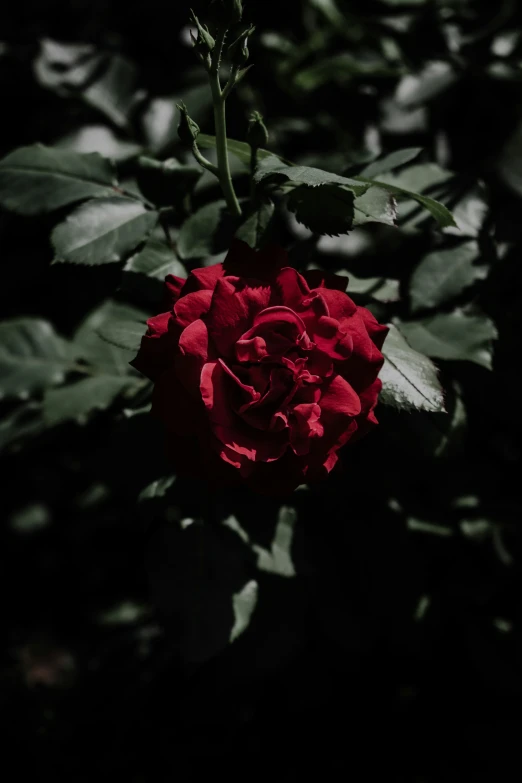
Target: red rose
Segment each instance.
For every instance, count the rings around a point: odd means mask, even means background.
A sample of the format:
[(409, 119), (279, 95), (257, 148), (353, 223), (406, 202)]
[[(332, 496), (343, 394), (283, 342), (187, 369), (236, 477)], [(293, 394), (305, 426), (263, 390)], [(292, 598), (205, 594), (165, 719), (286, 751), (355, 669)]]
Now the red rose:
[(359, 307), (344, 293), (348, 279), (314, 270), (302, 275), (288, 265), (286, 252), (275, 246), (256, 253), (243, 242), (235, 241), (223, 264), (193, 270), (186, 281), (172, 276), (166, 277), (170, 310), (151, 319), (133, 365), (155, 383), (151, 410), (167, 427), (171, 452), (181, 466), (205, 465), (215, 477), (217, 465), (262, 491), (292, 491), (298, 484), (325, 476), (336, 465), (339, 448), (377, 423), (373, 412), (382, 383), (377, 378), (384, 359), (380, 351), (387, 332), (365, 308)]

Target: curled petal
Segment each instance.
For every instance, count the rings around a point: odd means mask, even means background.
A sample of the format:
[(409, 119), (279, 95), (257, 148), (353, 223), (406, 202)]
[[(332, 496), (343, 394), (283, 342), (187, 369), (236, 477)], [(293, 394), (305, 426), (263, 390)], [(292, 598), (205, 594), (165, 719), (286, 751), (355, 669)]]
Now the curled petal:
[(171, 313), (163, 313), (152, 318), (147, 321), (148, 330), (142, 338), (138, 355), (129, 363), (149, 379), (154, 380), (171, 365), (175, 349), (175, 345), (170, 338), (168, 329)]
[(212, 299), (212, 292), (207, 290), (203, 290), (187, 294), (180, 298), (174, 306), (174, 312), (178, 324), (184, 328), (208, 312)]
[(259, 362), (268, 355), (266, 346), (266, 342), (262, 337), (256, 336), (250, 339), (241, 339), (236, 344), (236, 356), (239, 362)]
[(212, 338), (221, 356), (229, 357), (233, 355), (236, 342), (242, 337), (251, 324), (256, 314), (265, 308), (269, 298), (269, 291), (265, 288), (251, 288), (246, 286), (241, 290), (237, 290), (234, 284), (235, 279), (222, 278), (218, 280), (212, 296), (212, 300), (207, 319), (207, 325)]
[(168, 309), (172, 309), (175, 303), (179, 299), (182, 290), (187, 280), (174, 275), (170, 274), (165, 277), (165, 284), (167, 304)]
[(303, 455), (309, 453), (312, 438), (320, 438), (324, 433), (324, 427), (320, 421), (321, 409), (319, 404), (299, 404), (294, 406), (289, 417), (290, 429), (290, 441), (292, 448), (296, 454)]
[(191, 271), (187, 279), (182, 292), (183, 296), (197, 291), (206, 290), (212, 291), (217, 283), (217, 280), (223, 277), (225, 273), (223, 264), (219, 263), (206, 267), (198, 268)]

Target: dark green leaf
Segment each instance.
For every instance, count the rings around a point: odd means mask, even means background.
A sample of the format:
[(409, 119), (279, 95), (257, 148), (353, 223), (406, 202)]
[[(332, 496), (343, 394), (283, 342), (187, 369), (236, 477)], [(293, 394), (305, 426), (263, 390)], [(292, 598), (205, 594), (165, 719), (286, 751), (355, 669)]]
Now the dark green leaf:
[(366, 177), (371, 179), (393, 170), (409, 162), (418, 156), (422, 152), (422, 148), (409, 148), (398, 150), (391, 153), (374, 161), (367, 166), (360, 172), (360, 176)]
[(170, 206), (181, 203), (185, 196), (191, 193), (203, 173), (203, 169), (194, 165), (183, 165), (173, 158), (163, 162), (142, 156), (139, 160), (140, 167), (137, 176), (137, 181), (141, 191), (146, 198), (158, 206)]
[(401, 331), (416, 349), (432, 357), (447, 360), (465, 360), (473, 362), (491, 370), (492, 360), (492, 342), (497, 336), (497, 332), (492, 320), (485, 315), (470, 315), (458, 309), (451, 313), (442, 313), (426, 318), (414, 321), (402, 322), (398, 325)]
[(372, 222), (378, 222), (394, 226), (397, 218), (397, 205), (394, 196), (382, 188), (374, 187), (370, 187), (366, 193), (354, 200), (354, 226)]
[(396, 91), (396, 98), (399, 104), (405, 107), (413, 107), (429, 101), (452, 86), (458, 80), (458, 75), (451, 64), (445, 61), (432, 61), (427, 63), (418, 74), (408, 74), (403, 77)]
[(129, 198), (115, 197), (114, 198), (94, 199), (80, 206), (55, 228), (52, 234), (52, 241), (56, 254), (55, 261), (94, 265), (117, 262), (123, 260), (151, 231), (158, 219), (158, 212), (146, 210), (141, 202)]
[(50, 212), (66, 205), (93, 197), (105, 197), (114, 195), (115, 175), (111, 163), (96, 153), (84, 155), (37, 144), (32, 146), (19, 148), (5, 157), (0, 163), (0, 203), (7, 209), (26, 215), (32, 215)]
[(110, 127), (100, 124), (93, 124), (80, 127), (60, 138), (55, 144), (56, 148), (81, 154), (99, 153), (105, 157), (117, 162), (126, 161), (139, 155), (143, 148), (137, 143), (120, 138)]
[(370, 299), (385, 303), (399, 301), (399, 281), (394, 279), (379, 277), (360, 278), (351, 273), (346, 272), (349, 278), (348, 291), (350, 296), (359, 294), (369, 297)]
[[(421, 194), (416, 190), (423, 190), (446, 181), (452, 176), (449, 172), (445, 172), (434, 164), (419, 164), (418, 166), (414, 166), (397, 175), (391, 173), (380, 176), (379, 180), (372, 180), (365, 177), (358, 177), (354, 179), (383, 188), (398, 197), (410, 199), (418, 203), (434, 217), (441, 227), (456, 225), (452, 214), (444, 205), (429, 197)], [(412, 182), (415, 189), (408, 189)], [(398, 213), (402, 217), (402, 210)], [(406, 182), (409, 187), (405, 186)]]
[(110, 309), (110, 318), (106, 318), (104, 321), (97, 329), (98, 334), (105, 340), (116, 347), (135, 352), (139, 349), (142, 338), (147, 330), (147, 324), (148, 314), (141, 310), (130, 305), (117, 302), (112, 302)]
[(29, 437), (33, 437), (46, 428), (41, 415), (41, 407), (39, 403), (32, 401), (18, 407), (12, 411), (0, 421), (0, 451), (11, 444)]
[(175, 476), (166, 476), (168, 477), (163, 477), (152, 482), (143, 489), (140, 493), (138, 499), (141, 502), (149, 500), (153, 500), (160, 497), (163, 497), (174, 483), (175, 479)]
[(343, 52), (329, 57), (323, 57), (317, 62), (307, 67), (301, 69), (295, 74), (293, 82), (297, 88), (307, 91), (312, 91), (328, 83), (332, 82), (344, 86), (355, 79), (360, 79), (380, 77), (387, 77), (399, 75), (397, 69), (389, 65), (383, 58), (375, 57), (364, 59), (354, 56), (347, 52)]
[(77, 353), (73, 346), (56, 334), (51, 324), (46, 321), (35, 318), (17, 318), (0, 323), (0, 397), (12, 397), (27, 398), (30, 394), (38, 392), (49, 386), (62, 382), (74, 363)]
[(57, 389), (49, 390), (45, 394), (43, 402), (43, 413), (45, 422), (51, 426), (70, 420), (85, 421), (88, 414), (95, 410), (104, 410), (110, 406), (119, 394), (132, 384), (136, 384), (137, 379), (121, 376), (99, 375), (101, 376), (87, 378)]
[(359, 181), (311, 167), (287, 165), (281, 162), (279, 158), (272, 156), (260, 163), (255, 175), (256, 183), (268, 180), (280, 183), (291, 182), (297, 185), (306, 185), (312, 187), (317, 187), (323, 185), (341, 185), (352, 192), (356, 196), (360, 196), (368, 190), (370, 184), (374, 183), (363, 184)]
[(336, 235), (347, 233), (352, 228), (354, 213), (354, 194), (348, 189), (334, 185), (321, 185), (314, 187), (303, 185), (294, 189), (290, 194), (288, 200), (288, 207), (290, 211), (294, 212), (297, 220), (315, 233), (321, 234)]
[(81, 93), (83, 100), (88, 104), (101, 112), (113, 123), (120, 128), (127, 129), (129, 125), (129, 118), (136, 105), (146, 97), (144, 91), (139, 89), (138, 78), (138, 72), (134, 64), (119, 54), (115, 54), (108, 60), (104, 71), (99, 78), (88, 85)]
[(177, 250), (182, 259), (198, 258), (211, 255), (214, 251), (215, 236), (226, 209), (226, 204), (223, 199), (208, 204), (198, 210), (183, 223), (178, 237)]
[(453, 248), (434, 251), (426, 255), (415, 270), (410, 281), (410, 287), (411, 305), (414, 312), (427, 308), (434, 308), (457, 296), (477, 280), (484, 279), (487, 274), (487, 267), (474, 264), (480, 254), (477, 242), (471, 241), (459, 245)]
[(483, 227), (488, 212), (488, 208), (487, 204), (478, 188), (474, 188), (463, 196), (452, 209), (452, 213), (457, 227), (448, 226), (442, 231), (446, 234), (462, 237), (469, 237), (474, 238), (478, 237)]
[(140, 251), (129, 258), (124, 268), (124, 271), (148, 276), (163, 281), (167, 275), (171, 274), (181, 277), (186, 277), (187, 273), (184, 267), (174, 253), (174, 251), (163, 242), (154, 237), (150, 237)]
[[(128, 363), (137, 355), (134, 349), (123, 349), (114, 345), (103, 339), (100, 335), (106, 328), (110, 330), (112, 324), (129, 317), (129, 312), (126, 306), (108, 299), (102, 305), (91, 312), (80, 326), (74, 337), (74, 343), (93, 367), (102, 372), (109, 375), (124, 376), (134, 371)], [(131, 321), (135, 316), (135, 311), (131, 308), (132, 314)], [(145, 332), (145, 324), (142, 331)]]
[(249, 216), (236, 232), (236, 237), (241, 240), (246, 242), (252, 249), (257, 249), (261, 246), (269, 228), (274, 212), (274, 205), (272, 201), (265, 201)]
[(294, 577), (296, 572), (292, 557), (292, 545), (297, 517), (295, 508), (283, 504), (279, 511), (277, 524), (270, 551), (256, 544), (252, 544), (252, 549), (258, 555), (257, 566), (261, 571), (266, 571), (284, 577)]
[(258, 592), (258, 583), (254, 580), (250, 580), (237, 592), (232, 595), (232, 604), (234, 616), (234, 624), (231, 630), (229, 639), (232, 643), (248, 628), (253, 613), (257, 604)]
[[(249, 144), (228, 138), (227, 139), (227, 146), (228, 152), (236, 156), (243, 163), (247, 166), (250, 166), (251, 154), (251, 149)], [(215, 136), (204, 134), (199, 134), (197, 139), (198, 145), (201, 149), (216, 148), (216, 143)], [(284, 159), (278, 157), (271, 151), (263, 149), (257, 149), (257, 155), (259, 161), (265, 160), (274, 157), (280, 162), (284, 162)]]
[(441, 412), (445, 411), (443, 392), (437, 376), (437, 370), (429, 358), (413, 349), (394, 326), (390, 325), (390, 331), (386, 338), (382, 352), (385, 358), (384, 364), (379, 376), (383, 384), (380, 398), (381, 402), (399, 409), (436, 412)]

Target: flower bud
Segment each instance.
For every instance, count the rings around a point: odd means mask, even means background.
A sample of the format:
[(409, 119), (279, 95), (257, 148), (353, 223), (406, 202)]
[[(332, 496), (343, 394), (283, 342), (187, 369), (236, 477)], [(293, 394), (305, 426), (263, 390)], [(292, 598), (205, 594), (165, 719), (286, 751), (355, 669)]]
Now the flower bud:
[(229, 46), (227, 52), (228, 58), (232, 65), (239, 67), (243, 67), (246, 63), (249, 56), (248, 43), (248, 39), (255, 29), (255, 26), (250, 26)]
[(183, 101), (181, 104), (177, 104), (177, 107), (181, 113), (180, 120), (178, 127), (178, 135), (181, 141), (188, 146), (192, 146), (196, 140), (200, 132), (200, 129), (196, 122), (189, 117), (187, 109)]
[(259, 112), (254, 111), (249, 118), (249, 124), (247, 132), (247, 142), (252, 148), (256, 149), (265, 147), (267, 145), (269, 137), (268, 131)]
[(201, 25), (200, 21), (193, 11), (192, 12), (191, 21), (196, 25), (198, 32), (197, 40), (192, 36), (195, 45), (203, 54), (209, 53), (215, 48), (215, 41), (206, 26)]

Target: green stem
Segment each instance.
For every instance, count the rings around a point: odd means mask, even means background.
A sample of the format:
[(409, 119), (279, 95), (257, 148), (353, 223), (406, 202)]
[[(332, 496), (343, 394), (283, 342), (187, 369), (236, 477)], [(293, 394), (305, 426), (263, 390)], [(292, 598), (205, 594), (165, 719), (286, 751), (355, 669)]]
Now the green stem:
[(203, 156), (200, 151), (196, 141), (194, 141), (192, 148), (192, 152), (196, 160), (202, 167), (206, 169), (219, 178), (220, 176), (219, 170), (217, 166)]
[(219, 66), (226, 33), (226, 30), (220, 35), (215, 47), (212, 66), (209, 72), (211, 90), (213, 99), (218, 173), (220, 183), (228, 208), (233, 215), (239, 217), (242, 211), (233, 186), (230, 169), (227, 146), (226, 113), (225, 109), (226, 95), (221, 89), (219, 74)]

